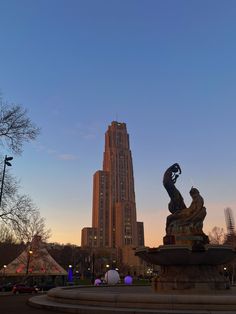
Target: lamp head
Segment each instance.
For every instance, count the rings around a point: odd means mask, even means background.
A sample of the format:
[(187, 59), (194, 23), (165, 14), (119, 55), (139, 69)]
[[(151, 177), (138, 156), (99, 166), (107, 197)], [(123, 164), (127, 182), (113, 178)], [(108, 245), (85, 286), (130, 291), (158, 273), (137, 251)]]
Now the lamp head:
[(13, 157), (6, 157), (5, 159), (6, 161), (10, 161), (13, 160)]
[(9, 157), (5, 156), (5, 160), (4, 161), (7, 166), (12, 166), (10, 162), (9, 161), (13, 160), (13, 157)]

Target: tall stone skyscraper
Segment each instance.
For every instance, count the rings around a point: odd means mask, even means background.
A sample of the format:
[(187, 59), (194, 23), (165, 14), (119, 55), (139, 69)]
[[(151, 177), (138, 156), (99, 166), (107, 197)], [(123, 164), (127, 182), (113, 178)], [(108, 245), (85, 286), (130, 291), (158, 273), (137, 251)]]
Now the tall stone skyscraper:
[(137, 222), (133, 170), (132, 157), (129, 142), (129, 137), (125, 123), (120, 123), (113, 121), (109, 127), (105, 135), (105, 148), (103, 162), (103, 169), (96, 172), (93, 179), (93, 201), (92, 228), (84, 228), (82, 231), (82, 246), (87, 247), (117, 248), (123, 250), (123, 257), (129, 254), (127, 249), (144, 245), (143, 222)]

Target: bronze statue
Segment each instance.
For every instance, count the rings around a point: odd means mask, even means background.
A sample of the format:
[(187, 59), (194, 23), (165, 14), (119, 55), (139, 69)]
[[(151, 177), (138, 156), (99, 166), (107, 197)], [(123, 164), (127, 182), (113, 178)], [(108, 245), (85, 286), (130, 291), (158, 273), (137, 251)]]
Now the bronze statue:
[(208, 237), (204, 234), (202, 230), (203, 226), (203, 221), (206, 215), (206, 209), (204, 206), (204, 201), (197, 188), (191, 187), (190, 194), (192, 198), (192, 201), (189, 207), (186, 207), (183, 198), (181, 194), (175, 186), (176, 181), (181, 173), (181, 169), (179, 164), (175, 163), (165, 171), (163, 180), (163, 184), (167, 192), (171, 199), (168, 207), (171, 214), (167, 217), (166, 228), (166, 236), (164, 239), (164, 244), (187, 244), (196, 245), (196, 243), (208, 243)]
[(186, 207), (183, 198), (181, 194), (175, 186), (177, 179), (181, 173), (181, 169), (178, 163), (175, 163), (166, 170), (163, 179), (163, 184), (171, 200), (169, 204), (168, 205), (169, 211), (173, 214), (177, 211), (181, 210)]

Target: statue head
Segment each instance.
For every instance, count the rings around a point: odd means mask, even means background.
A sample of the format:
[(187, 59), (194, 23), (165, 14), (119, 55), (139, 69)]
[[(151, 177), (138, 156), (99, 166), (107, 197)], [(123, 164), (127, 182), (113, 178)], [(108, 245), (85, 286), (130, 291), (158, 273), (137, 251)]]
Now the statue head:
[(193, 197), (200, 194), (199, 190), (193, 187), (192, 187), (189, 193), (190, 193), (191, 197)]
[(175, 173), (179, 172), (180, 175), (181, 173), (181, 169), (178, 163), (176, 163), (172, 165), (171, 168), (172, 172)]

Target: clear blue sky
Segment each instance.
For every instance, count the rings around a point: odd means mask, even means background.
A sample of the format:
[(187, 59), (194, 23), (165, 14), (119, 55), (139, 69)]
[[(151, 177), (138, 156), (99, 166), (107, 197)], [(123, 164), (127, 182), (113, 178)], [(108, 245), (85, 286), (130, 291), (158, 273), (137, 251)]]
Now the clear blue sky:
[(187, 204), (191, 202), (188, 193), (192, 185), (197, 186), (204, 198), (208, 213), (204, 226), (206, 234), (215, 225), (225, 227), (223, 209), (228, 206), (236, 210), (236, 147), (235, 143), (236, 127), (235, 119), (236, 115), (236, 2), (232, 0), (177, 0), (154, 1), (112, 0), (83, 0), (0, 0), (0, 89), (5, 100), (26, 106), (31, 118), (43, 130), (37, 141), (26, 145), (22, 156), (15, 158), (11, 172), (21, 179), (22, 192), (29, 194), (40, 209), (53, 233), (52, 241), (80, 243), (80, 232), (82, 227), (91, 225), (92, 175), (96, 170), (101, 169), (104, 146), (104, 134), (112, 119), (127, 123), (133, 157), (138, 218), (145, 223), (146, 245), (159, 245), (164, 234), (168, 197), (162, 185), (162, 177), (166, 168), (175, 162), (179, 162), (183, 172), (177, 184)]

